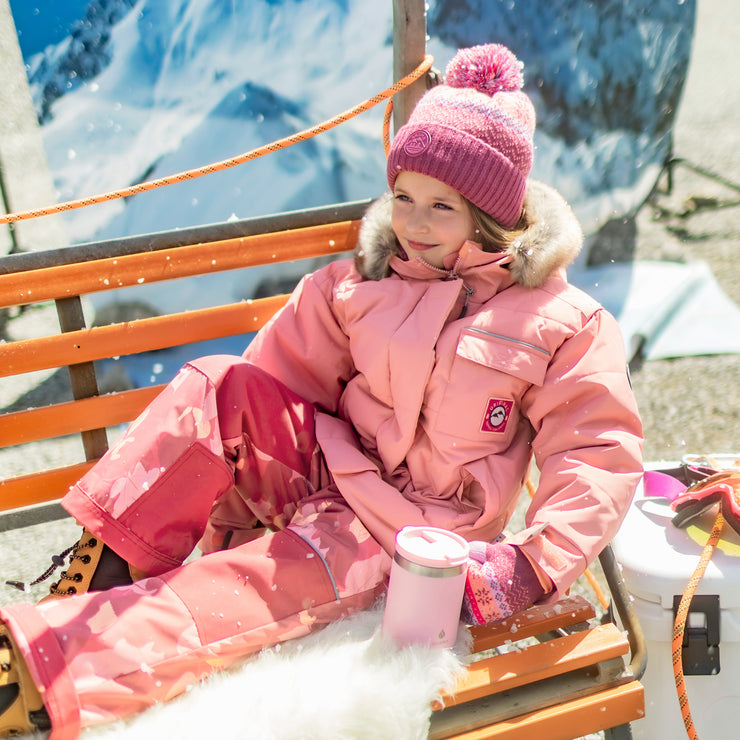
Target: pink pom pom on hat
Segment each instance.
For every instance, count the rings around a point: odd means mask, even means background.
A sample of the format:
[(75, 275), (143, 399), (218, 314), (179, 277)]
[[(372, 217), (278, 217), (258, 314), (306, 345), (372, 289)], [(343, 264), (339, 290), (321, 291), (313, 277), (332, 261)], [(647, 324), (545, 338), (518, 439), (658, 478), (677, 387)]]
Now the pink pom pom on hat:
[(513, 228), (520, 218), (527, 180), (532, 165), (534, 145), (535, 111), (530, 99), (523, 91), (522, 65), (506, 47), (495, 43), (460, 50), (450, 62), (445, 72), (445, 84), (429, 90), (417, 104), (407, 122), (396, 134), (389, 153), (387, 167), (388, 183), (392, 191), (398, 173), (405, 170), (427, 175), (446, 183), (494, 218), (504, 228)]

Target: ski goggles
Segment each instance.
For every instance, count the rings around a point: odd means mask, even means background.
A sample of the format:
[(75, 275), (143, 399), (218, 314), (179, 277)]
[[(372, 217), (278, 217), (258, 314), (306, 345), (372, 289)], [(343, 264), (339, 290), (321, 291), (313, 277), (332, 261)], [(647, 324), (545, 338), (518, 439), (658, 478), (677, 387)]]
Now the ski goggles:
[(725, 521), (740, 535), (740, 473), (736, 471), (723, 471), (715, 473), (692, 485), (684, 492), (671, 502), (671, 507), (676, 513), (671, 523), (678, 527), (686, 527), (695, 519), (709, 509), (719, 503)]
[(646, 495), (669, 499), (671, 508), (675, 513), (672, 522), (676, 527), (684, 528), (706, 511), (718, 504), (726, 522), (740, 535), (740, 471), (734, 470), (717, 471), (707, 467), (683, 465), (676, 468), (665, 470), (645, 471), (644, 476), (644, 487)]

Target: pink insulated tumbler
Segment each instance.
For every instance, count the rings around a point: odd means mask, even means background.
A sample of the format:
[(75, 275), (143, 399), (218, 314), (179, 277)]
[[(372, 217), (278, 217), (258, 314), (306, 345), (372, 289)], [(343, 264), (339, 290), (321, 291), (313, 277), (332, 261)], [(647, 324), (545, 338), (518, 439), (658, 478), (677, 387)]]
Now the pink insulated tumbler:
[(456, 639), (467, 569), (468, 543), (457, 534), (438, 528), (426, 526), (407, 526), (396, 534), (396, 547), (390, 577), (382, 630), (399, 645), (422, 644), (438, 647), (452, 647)]

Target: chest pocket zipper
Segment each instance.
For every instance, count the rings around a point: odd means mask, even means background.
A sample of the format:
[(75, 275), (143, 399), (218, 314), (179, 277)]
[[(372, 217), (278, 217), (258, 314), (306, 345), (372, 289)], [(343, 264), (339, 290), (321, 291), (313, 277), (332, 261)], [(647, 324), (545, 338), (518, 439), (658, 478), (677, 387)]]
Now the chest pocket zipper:
[(543, 385), (551, 354), (545, 349), (523, 340), (502, 335), (475, 327), (467, 327), (462, 330), (457, 347), (457, 355), (478, 364), (500, 371), (534, 385)]

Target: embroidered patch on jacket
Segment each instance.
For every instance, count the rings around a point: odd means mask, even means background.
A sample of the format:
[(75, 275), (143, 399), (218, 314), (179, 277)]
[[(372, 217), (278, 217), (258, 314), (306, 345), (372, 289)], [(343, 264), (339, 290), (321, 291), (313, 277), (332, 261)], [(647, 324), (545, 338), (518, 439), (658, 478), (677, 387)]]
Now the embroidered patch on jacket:
[(482, 432), (504, 433), (507, 427), (513, 406), (513, 400), (497, 399), (491, 398), (488, 402), (481, 429)]

